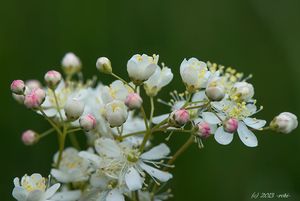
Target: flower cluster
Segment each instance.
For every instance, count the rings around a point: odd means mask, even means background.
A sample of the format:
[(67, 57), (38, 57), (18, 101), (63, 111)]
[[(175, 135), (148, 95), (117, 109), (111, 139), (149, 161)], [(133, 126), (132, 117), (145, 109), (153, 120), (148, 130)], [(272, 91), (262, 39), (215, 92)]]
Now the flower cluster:
[[(168, 102), (156, 98), (161, 90), (173, 80), (173, 74), (171, 68), (159, 63), (159, 55), (149, 56), (145, 54), (132, 56), (127, 63), (127, 70), (130, 81), (126, 81), (114, 72), (111, 61), (105, 57), (100, 57), (96, 62), (96, 67), (100, 72), (115, 78), (111, 84), (106, 85), (94, 79), (83, 81), (81, 72), (82, 66), (80, 59), (74, 53), (66, 53), (61, 63), (64, 76), (59, 72), (51, 69), (44, 76), (44, 87), (38, 80), (14, 80), (11, 85), (12, 96), (19, 103), (39, 114), (48, 122), (51, 128), (42, 133), (31, 130), (24, 131), (21, 138), (25, 145), (34, 145), (49, 135), (55, 133), (58, 139), (58, 151), (54, 155), (49, 178), (47, 179), (36, 173), (14, 179), (13, 197), (19, 201), (86, 201), (90, 200), (105, 201), (156, 201), (167, 200), (172, 197), (171, 190), (164, 185), (174, 176), (170, 173), (178, 156), (182, 154), (189, 146), (195, 143), (202, 149), (205, 140), (209, 140), (212, 135), (218, 144), (226, 145), (230, 144), (237, 133), (242, 143), (249, 147), (256, 147), (259, 143), (253, 131), (271, 130), (287, 134), (294, 130), (298, 125), (297, 117), (292, 113), (284, 112), (275, 117), (267, 127), (265, 121), (254, 117), (261, 109), (254, 98), (254, 87), (248, 81), (251, 76), (245, 77), (234, 69), (208, 62), (202, 62), (195, 58), (184, 59), (180, 66), (180, 74), (186, 90), (181, 93), (175, 91), (170, 93), (172, 97)], [(170, 140), (172, 133), (184, 133), (189, 136), (184, 145), (173, 154), (167, 144)], [(158, 102), (170, 106), (170, 113), (155, 115), (155, 106)], [(166, 141), (159, 144), (153, 144), (152, 138), (159, 133), (164, 134), (169, 133)], [(77, 136), (79, 132), (86, 134), (86, 143), (77, 141)], [(72, 146), (64, 147), (68, 138)], [(144, 106), (148, 101), (151, 106)]]

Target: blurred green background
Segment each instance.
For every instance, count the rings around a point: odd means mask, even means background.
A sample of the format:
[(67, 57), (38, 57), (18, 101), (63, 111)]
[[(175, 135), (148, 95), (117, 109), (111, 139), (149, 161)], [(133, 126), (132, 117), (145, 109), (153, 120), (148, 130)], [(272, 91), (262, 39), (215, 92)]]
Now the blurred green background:
[[(126, 76), (126, 62), (135, 53), (159, 54), (162, 61), (172, 68), (176, 75), (172, 83), (165, 91), (173, 89), (182, 89), (178, 68), (183, 58), (194, 56), (204, 61), (208, 60), (237, 68), (247, 74), (253, 73), (254, 77), (251, 81), (256, 87), (256, 99), (265, 109), (258, 115), (269, 120), (281, 111), (291, 111), (299, 116), (300, 86), (299, 82), (300, 70), (299, 62), (300, 44), (300, 0), (192, 0), (188, 1), (162, 0), (129, 0), (125, 1), (103, 0), (76, 1), (72, 0), (56, 0), (46, 1), (34, 0), (22, 1), (12, 0), (6, 1), (2, 0), (0, 4), (1, 126), (1, 142), (0, 151), (1, 157), (0, 196), (1, 200), (12, 200), (13, 178), (28, 173), (38, 172), (48, 175), (52, 157), (57, 148), (55, 136), (50, 137), (33, 147), (25, 147), (20, 140), (21, 132), (29, 128), (39, 131), (45, 130), (48, 125), (38, 116), (15, 102), (11, 97), (9, 86), (13, 79), (42, 79), (45, 72), (50, 69), (59, 69), (61, 59), (65, 52), (72, 51), (82, 59), (84, 76), (89, 77), (96, 73), (95, 62), (98, 56), (107, 56), (112, 60), (114, 69), (119, 75)], [(299, 129), (289, 135), (277, 134), (266, 132), (258, 133), (259, 148), (246, 148), (236, 136), (233, 143), (228, 146), (220, 146), (212, 138), (204, 142), (205, 149), (199, 151), (195, 146), (179, 159), (174, 171), (175, 177), (172, 181), (173, 192), (175, 196), (172, 200), (180, 201), (201, 200), (222, 201), (227, 200), (236, 201), (251, 200), (252, 193), (260, 192), (288, 193), (291, 197), (283, 200), (300, 200), (300, 135)], [(173, 151), (182, 144), (187, 136), (177, 135), (170, 142)], [(112, 79), (105, 75), (98, 75), (104, 83), (109, 83)], [(162, 113), (169, 110), (160, 104), (158, 110)], [(168, 99), (168, 94), (161, 92), (159, 98)]]

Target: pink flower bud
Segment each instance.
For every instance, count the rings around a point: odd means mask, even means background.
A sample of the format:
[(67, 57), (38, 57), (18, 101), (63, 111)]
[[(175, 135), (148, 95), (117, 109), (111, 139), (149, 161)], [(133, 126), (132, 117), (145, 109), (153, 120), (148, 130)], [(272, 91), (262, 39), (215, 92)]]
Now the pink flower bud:
[(89, 115), (86, 115), (80, 118), (79, 122), (81, 127), (81, 128), (87, 132), (91, 130), (95, 129), (97, 123), (96, 118), (91, 114), (87, 114)]
[(233, 133), (237, 130), (238, 126), (238, 120), (234, 118), (231, 118), (229, 119), (223, 123), (224, 129), (226, 132)]
[(61, 74), (59, 72), (52, 70), (50, 71), (49, 71), (45, 74), (44, 79), (49, 88), (54, 89), (55, 89), (61, 80), (62, 78)]
[(32, 145), (37, 142), (38, 138), (38, 136), (35, 132), (31, 130), (26, 130), (28, 131), (23, 132), (22, 137), (21, 136), (22, 142), (26, 145)]
[(12, 92), (16, 94), (20, 94), (19, 95), (23, 94), (25, 90), (25, 86), (24, 81), (20, 80), (14, 80), (11, 84), (11, 86), (10, 87)]
[(209, 123), (205, 122), (201, 122), (197, 124), (198, 132), (198, 134), (200, 137), (207, 138), (211, 135), (212, 131), (210, 126)]
[(126, 97), (125, 102), (125, 104), (128, 108), (132, 110), (135, 109), (139, 109), (141, 106), (143, 102), (143, 101), (139, 94), (135, 93), (131, 93)]
[(24, 104), (27, 108), (36, 109), (44, 102), (46, 94), (45, 94), (44, 90), (43, 90), (39, 88), (35, 88), (37, 89), (32, 89), (25, 97)]
[(178, 109), (180, 110), (176, 110), (171, 113), (170, 116), (169, 120), (171, 124), (177, 126), (181, 126), (185, 124), (189, 121), (190, 117), (189, 112), (187, 110), (183, 109)]

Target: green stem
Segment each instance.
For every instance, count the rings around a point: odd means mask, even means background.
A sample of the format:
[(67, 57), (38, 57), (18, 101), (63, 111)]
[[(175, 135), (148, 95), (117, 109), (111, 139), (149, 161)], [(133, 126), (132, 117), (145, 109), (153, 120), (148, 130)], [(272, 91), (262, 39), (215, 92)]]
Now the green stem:
[(142, 105), (141, 110), (143, 117), (146, 129), (146, 133), (144, 137), (141, 145), (139, 151), (142, 152), (147, 142), (151, 135), (151, 129), (150, 131), (149, 126), (147, 120), (146, 114), (144, 109)]
[(73, 128), (75, 129), (71, 129), (67, 131), (67, 133), (71, 133), (75, 132), (80, 131), (83, 129), (81, 128)]
[(58, 111), (61, 122), (63, 122), (63, 118), (61, 113), (59, 103), (56, 95), (55, 90), (52, 90), (54, 97), (56, 105), (57, 113)]
[(81, 150), (80, 145), (74, 133), (70, 133), (69, 130), (67, 133), (69, 133), (68, 135), (72, 145), (78, 150)]
[(48, 121), (51, 126), (52, 124), (52, 127), (56, 130), (58, 134), (62, 134), (61, 130), (57, 127), (57, 126), (45, 113), (41, 107), (40, 109), (39, 109), (42, 114), (47, 121)]
[(119, 76), (113, 73), (111, 73), (112, 76), (121, 81), (128, 86), (133, 90), (136, 90), (130, 85), (129, 84), (129, 83)]
[(151, 126), (152, 122), (153, 116), (154, 115), (154, 111), (155, 107), (154, 106), (154, 102), (153, 97), (150, 97), (151, 110), (150, 113), (149, 123)]
[(139, 135), (146, 133), (148, 131), (137, 131), (139, 132), (135, 132), (127, 134), (121, 136), (121, 140), (122, 139), (132, 136)]
[(52, 132), (56, 130), (53, 128), (52, 128), (48, 130), (40, 134), (39, 133), (38, 139), (41, 139), (52, 133)]
[(56, 168), (59, 168), (61, 160), (62, 160), (63, 150), (64, 152), (65, 141), (67, 133), (67, 126), (68, 125), (64, 124), (63, 128), (63, 132), (61, 136), (60, 134), (58, 137), (59, 145), (59, 153), (56, 165)]

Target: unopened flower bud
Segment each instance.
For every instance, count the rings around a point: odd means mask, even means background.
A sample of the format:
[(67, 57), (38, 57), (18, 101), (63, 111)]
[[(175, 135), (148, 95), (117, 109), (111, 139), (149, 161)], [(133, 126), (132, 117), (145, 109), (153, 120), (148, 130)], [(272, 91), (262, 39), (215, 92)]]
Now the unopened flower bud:
[(38, 140), (38, 134), (35, 132), (31, 130), (26, 130), (28, 131), (23, 132), (22, 137), (21, 136), (22, 142), (26, 145), (31, 145), (35, 144)]
[(135, 93), (132, 93), (128, 94), (128, 95), (125, 100), (125, 105), (131, 110), (135, 109), (139, 109), (141, 106), (143, 102), (143, 101), (139, 94)]
[(282, 113), (281, 113), (273, 119), (271, 123), (270, 124), (271, 129), (275, 130), (275, 131), (287, 134), (291, 132), (295, 129), (297, 128), (298, 124), (297, 116), (289, 112), (284, 112)]
[(69, 99), (66, 104), (64, 108), (65, 114), (68, 119), (68, 120), (73, 121), (77, 120), (83, 113), (84, 111), (84, 103), (79, 100), (75, 98), (71, 99)]
[(201, 122), (197, 124), (197, 126), (198, 132), (197, 132), (200, 137), (207, 138), (210, 136), (211, 136), (212, 132), (212, 130), (210, 124), (206, 122)]
[(23, 104), (25, 99), (25, 96), (24, 95), (20, 95), (13, 93), (12, 92), (12, 96), (18, 103)]
[(20, 80), (15, 80), (12, 82), (10, 87), (12, 92), (16, 94), (20, 94), (19, 95), (24, 93), (25, 89), (25, 86), (24, 81)]
[(24, 104), (27, 108), (33, 109), (37, 109), (44, 101), (46, 96), (45, 91), (39, 88), (35, 88), (37, 89), (32, 89), (29, 93), (25, 95)]
[(238, 126), (238, 120), (234, 118), (230, 118), (224, 122), (223, 125), (225, 131), (231, 133), (233, 133), (237, 130)]
[(81, 69), (81, 62), (79, 58), (73, 53), (71, 53), (71, 52), (64, 55), (62, 62), (62, 67), (65, 73), (69, 75), (72, 75), (80, 71)]
[(252, 84), (245, 82), (238, 82), (234, 84), (231, 96), (231, 98), (235, 100), (246, 101), (250, 100), (254, 95), (254, 88)]
[(171, 113), (169, 118), (169, 122), (171, 125), (178, 126), (182, 126), (187, 123), (190, 119), (190, 116), (188, 111), (184, 109), (178, 109), (180, 110), (176, 110)]
[(50, 71), (49, 71), (45, 74), (44, 79), (49, 88), (54, 89), (57, 87), (60, 82), (62, 78), (61, 74), (59, 72), (52, 70)]
[(223, 99), (225, 95), (225, 89), (221, 84), (220, 82), (219, 84), (219, 79), (218, 79), (211, 81), (208, 85), (205, 92), (207, 97), (212, 101), (219, 101)]
[(101, 57), (97, 59), (96, 66), (97, 68), (101, 73), (110, 74), (112, 73), (112, 69), (111, 62), (108, 58), (104, 57)]
[(128, 116), (127, 108), (123, 101), (115, 100), (106, 105), (105, 107), (105, 111), (104, 115), (111, 127), (118, 127), (120, 126), (127, 120)]
[(95, 129), (96, 125), (97, 122), (95, 117), (91, 114), (87, 114), (89, 115), (86, 115), (80, 118), (79, 121), (80, 125), (83, 130), (87, 132), (92, 130)]

